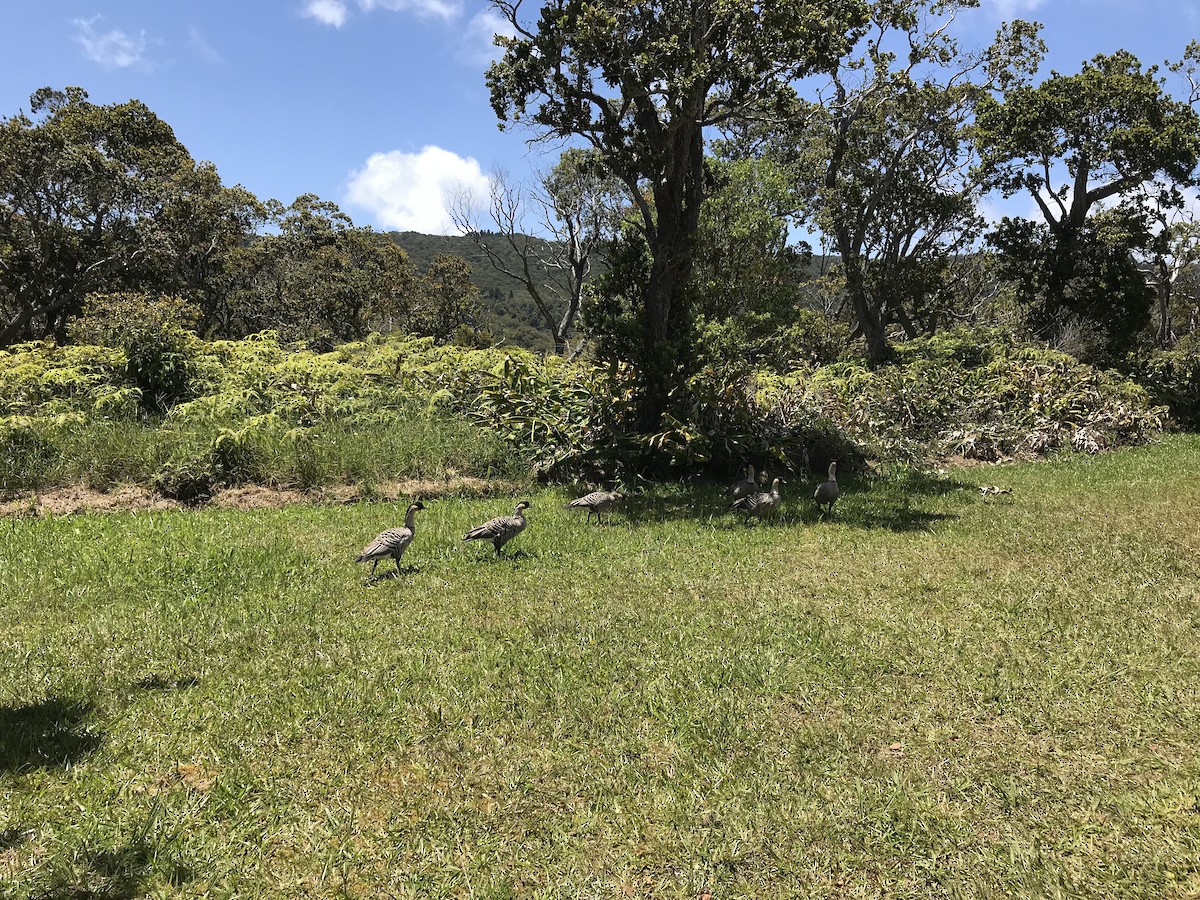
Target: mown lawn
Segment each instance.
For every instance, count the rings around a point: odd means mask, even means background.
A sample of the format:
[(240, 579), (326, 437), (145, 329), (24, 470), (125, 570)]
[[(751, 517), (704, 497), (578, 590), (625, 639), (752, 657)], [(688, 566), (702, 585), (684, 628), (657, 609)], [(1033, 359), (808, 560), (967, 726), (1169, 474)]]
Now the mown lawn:
[[(0, 896), (25, 897), (246, 896), (459, 897), (1200, 897), (1200, 438), (1175, 436), (1152, 448), (1038, 464), (950, 471), (944, 478), (847, 483), (835, 522), (814, 521), (810, 484), (791, 484), (780, 523), (746, 527), (724, 512), (716, 489), (656, 488), (599, 528), (560, 508), (568, 493), (542, 490), (508, 561), (459, 540), (467, 527), (512, 508), (507, 500), (443, 499), (420, 515), (407, 575), (370, 584), (350, 559), (380, 529), (400, 523), (402, 508), (384, 503), (247, 512), (151, 512), (0, 522)], [(981, 496), (981, 483), (1011, 488), (1012, 494)]]

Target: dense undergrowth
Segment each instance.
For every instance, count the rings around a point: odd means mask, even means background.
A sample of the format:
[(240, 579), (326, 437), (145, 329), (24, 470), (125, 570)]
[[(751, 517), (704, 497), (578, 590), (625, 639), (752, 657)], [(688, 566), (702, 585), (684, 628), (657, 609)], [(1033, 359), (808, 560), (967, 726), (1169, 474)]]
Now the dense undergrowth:
[(453, 408), (456, 384), (502, 363), (505, 353), (433, 346), (432, 339), (373, 339), (321, 355), (264, 335), (249, 340), (205, 342), (189, 335), (184, 346), (187, 376), (162, 413), (151, 409), (123, 350), (84, 345), (57, 347), (47, 343), (25, 344), (0, 354), (0, 486), (8, 490), (82, 480), (102, 489), (121, 482), (153, 482), (167, 495), (201, 496), (216, 483), (250, 482), (306, 488), (336, 482), (375, 484), (397, 477), (443, 478), (464, 473), (512, 477), (528, 468), (495, 433), (476, 427)]
[[(672, 398), (672, 411), (659, 434), (634, 433), (635, 377), (627, 368), (575, 365), (514, 349), (477, 350), (435, 345), (431, 339), (376, 335), (325, 354), (282, 343), (269, 333), (240, 341), (207, 341), (177, 330), (151, 354), (137, 347), (30, 343), (0, 353), (0, 490), (15, 491), (81, 480), (102, 490), (123, 482), (147, 483), (180, 500), (202, 500), (219, 484), (253, 483), (304, 489), (338, 482), (372, 485), (400, 478), (531, 477), (626, 481), (645, 471), (723, 475), (748, 461), (789, 470), (820, 469), (835, 457), (851, 468), (867, 459), (913, 462), (953, 454), (989, 460), (1038, 455), (1062, 448), (1089, 452), (1146, 441), (1170, 424), (1169, 414), (1144, 389), (1115, 373), (1096, 370), (1065, 354), (1021, 344), (999, 332), (961, 332), (901, 345), (896, 364), (873, 370), (852, 359), (788, 372), (733, 375), (706, 367)], [(1159, 396), (1172, 397), (1182, 410), (1194, 409), (1196, 384), (1160, 376)]]

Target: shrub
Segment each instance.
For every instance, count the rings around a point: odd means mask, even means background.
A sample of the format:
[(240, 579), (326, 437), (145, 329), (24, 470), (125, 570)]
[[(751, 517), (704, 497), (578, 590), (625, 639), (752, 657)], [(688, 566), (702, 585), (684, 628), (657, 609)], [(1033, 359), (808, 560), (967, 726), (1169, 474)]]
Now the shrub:
[(189, 395), (192, 377), (187, 329), (196, 327), (200, 319), (199, 310), (179, 298), (134, 293), (92, 294), (86, 299), (82, 315), (71, 324), (71, 336), (77, 341), (117, 348), (124, 351), (126, 358), (125, 370), (128, 378), (141, 392), (141, 405), (148, 412), (161, 414)]
[(179, 463), (168, 463), (161, 468), (152, 479), (153, 487), (164, 496), (176, 500), (185, 505), (192, 506), (202, 505), (211, 498), (217, 480), (202, 459)]
[(1023, 345), (1004, 332), (960, 331), (899, 345), (896, 364), (871, 371), (848, 363), (827, 367), (807, 375), (808, 388), (827, 412), (872, 448), (874, 455), (915, 459), (931, 455), (957, 454), (983, 459), (1039, 454), (1062, 447), (1093, 452), (1118, 445), (1144, 442), (1165, 426), (1165, 410), (1155, 406), (1145, 391), (1115, 372), (1099, 370), (1045, 347)]
[(1191, 429), (1200, 428), (1200, 334), (1194, 333), (1184, 337), (1171, 351), (1160, 351), (1149, 359), (1138, 374), (1138, 378), (1156, 402), (1169, 407), (1173, 418), (1182, 426)]

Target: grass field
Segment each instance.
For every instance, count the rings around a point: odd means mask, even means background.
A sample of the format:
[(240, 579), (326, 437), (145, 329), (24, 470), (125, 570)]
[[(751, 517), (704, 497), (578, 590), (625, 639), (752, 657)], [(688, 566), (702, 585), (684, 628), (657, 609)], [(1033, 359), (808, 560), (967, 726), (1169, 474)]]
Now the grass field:
[[(846, 484), (835, 522), (814, 521), (810, 484), (792, 484), (779, 522), (745, 527), (724, 512), (717, 489), (657, 487), (599, 528), (562, 509), (564, 491), (536, 491), (529, 530), (510, 545), (512, 560), (459, 540), (468, 527), (513, 507), (508, 500), (441, 499), (420, 516), (405, 575), (372, 582), (349, 560), (380, 529), (401, 523), (402, 506), (382, 503), (256, 511), (143, 512), (0, 522), (0, 895), (14, 897), (254, 896), (827, 898), (1200, 897), (1200, 439), (1191, 435), (1109, 455)], [(1012, 494), (981, 496), (981, 483), (1011, 488)]]

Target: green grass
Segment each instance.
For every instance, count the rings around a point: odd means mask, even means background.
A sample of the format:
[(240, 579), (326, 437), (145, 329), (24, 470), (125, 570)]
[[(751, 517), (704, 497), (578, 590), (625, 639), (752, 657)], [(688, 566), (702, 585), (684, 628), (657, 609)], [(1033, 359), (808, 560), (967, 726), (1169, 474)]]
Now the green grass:
[(82, 482), (103, 491), (124, 483), (149, 485), (166, 465), (225, 476), (214, 445), (224, 430), (237, 434), (231, 455), (237, 463), (225, 480), (248, 481), (273, 487), (306, 488), (339, 484), (355, 484), (372, 487), (396, 478), (438, 478), (455, 475), (527, 479), (528, 463), (495, 434), (460, 419), (425, 414), (419, 411), (392, 412), (373, 426), (326, 423), (310, 430), (291, 431), (287, 425), (240, 434), (237, 423), (190, 423), (183, 425), (129, 421), (95, 422), (62, 428), (49, 437), (26, 437), (14, 448), (0, 443), (0, 494), (48, 488)]
[[(399, 523), (401, 507), (383, 503), (239, 513), (214, 509), (0, 522), (0, 895), (16, 897), (246, 896), (551, 897), (1200, 897), (1200, 438), (1174, 437), (1156, 446), (1100, 456), (847, 485), (834, 522), (815, 522), (808, 485), (792, 483), (779, 523), (744, 526), (725, 513), (717, 490), (658, 487), (599, 528), (562, 509), (563, 491), (536, 492), (529, 530), (510, 545), (512, 560), (460, 540), (465, 529), (512, 506), (507, 500), (437, 500), (420, 517), (406, 575), (371, 583), (349, 560), (379, 529)], [(1012, 495), (981, 497), (983, 483), (1011, 487)]]

